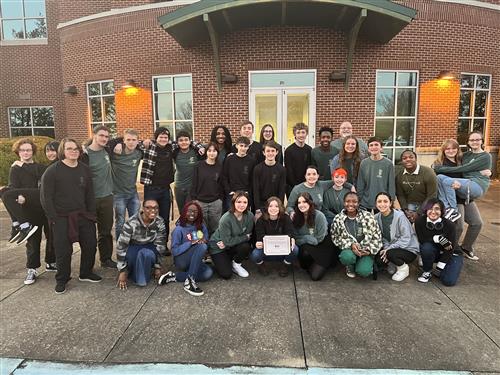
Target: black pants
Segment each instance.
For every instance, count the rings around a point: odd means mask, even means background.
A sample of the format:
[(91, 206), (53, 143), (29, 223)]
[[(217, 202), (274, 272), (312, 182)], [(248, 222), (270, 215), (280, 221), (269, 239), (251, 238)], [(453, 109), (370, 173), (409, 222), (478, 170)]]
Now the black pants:
[(56, 262), (56, 257), (53, 245), (53, 237), (50, 231), (47, 221), (44, 224), (38, 223), (39, 227), (35, 233), (27, 240), (26, 245), (26, 253), (27, 257), (26, 268), (31, 268), (35, 269), (41, 267), (41, 262), (40, 260), (41, 256), (40, 252), (41, 250), (42, 230), (42, 226), (45, 234), (46, 240), (47, 238), (45, 249), (45, 263), (52, 263)]
[(229, 279), (232, 275), (232, 263), (233, 259), (236, 263), (240, 263), (247, 258), (250, 253), (252, 249), (250, 243), (244, 242), (233, 247), (224, 249), (222, 253), (212, 254), (211, 256), (215, 269), (220, 276), (225, 279)]
[(97, 234), (98, 232), (98, 244), (100, 261), (104, 262), (111, 259), (113, 251), (113, 238), (111, 233), (113, 225), (113, 196), (112, 195), (102, 198), (96, 198)]
[[(58, 283), (67, 283), (71, 275), (71, 261), (73, 250), (72, 245), (68, 237), (68, 219), (65, 217), (57, 217), (53, 226), (55, 252), (56, 256), (57, 272), (55, 278)], [(95, 223), (81, 216), (78, 220), (78, 228), (79, 242), (81, 250), (80, 271), (80, 276), (87, 276), (93, 269), (95, 261), (96, 247), (97, 245)]]
[(338, 258), (340, 251), (332, 242), (328, 234), (323, 241), (317, 245), (305, 244), (299, 246), (299, 253), (298, 258), (300, 266), (309, 273), (310, 276), (313, 281), (317, 281), (324, 277), (328, 268), (335, 265), (338, 260)]
[[(386, 254), (389, 261), (397, 266), (401, 266), (406, 263), (406, 264), (410, 264), (415, 260), (417, 256), (416, 254), (401, 248), (395, 248), (393, 249), (389, 249)], [(383, 266), (385, 264), (380, 257), (380, 252), (376, 256), (375, 260), (379, 266)]]

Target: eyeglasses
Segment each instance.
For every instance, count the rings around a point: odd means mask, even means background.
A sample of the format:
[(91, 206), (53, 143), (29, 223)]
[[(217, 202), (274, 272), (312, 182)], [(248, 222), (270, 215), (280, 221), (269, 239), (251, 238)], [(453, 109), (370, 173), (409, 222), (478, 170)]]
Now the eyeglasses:
[(159, 207), (157, 206), (144, 206), (144, 210), (145, 209), (149, 211), (158, 211), (159, 209)]
[(469, 139), (469, 142), (479, 142), (483, 140), (480, 138), (478, 139)]
[(19, 152), (32, 152), (34, 151), (30, 148), (31, 149), (19, 149)]
[(75, 151), (79, 151), (79, 149), (77, 148), (66, 148), (63, 150), (68, 151), (73, 151), (71, 152)]
[(263, 130), (263, 133), (273, 133), (273, 130)]

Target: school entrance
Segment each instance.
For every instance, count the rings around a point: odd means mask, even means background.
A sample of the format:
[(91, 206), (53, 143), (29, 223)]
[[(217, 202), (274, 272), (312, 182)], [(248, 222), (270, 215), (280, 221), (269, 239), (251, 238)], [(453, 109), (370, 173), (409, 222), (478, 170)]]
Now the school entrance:
[(307, 143), (313, 147), (315, 142), (315, 94), (316, 70), (288, 70), (286, 71), (249, 71), (249, 118), (255, 125), (255, 138), (259, 141), (260, 131), (263, 125), (271, 124), (275, 131), (275, 140), (284, 147), (294, 142), (293, 127), (297, 122), (303, 122), (310, 128)]

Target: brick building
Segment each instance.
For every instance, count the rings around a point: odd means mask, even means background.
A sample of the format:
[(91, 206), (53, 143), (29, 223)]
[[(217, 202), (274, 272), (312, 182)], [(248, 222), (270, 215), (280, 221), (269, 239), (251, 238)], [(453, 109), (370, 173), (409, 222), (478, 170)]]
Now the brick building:
[[(167, 126), (174, 130), (187, 129), (198, 139), (206, 141), (214, 124), (225, 124), (235, 133), (243, 120), (250, 119), (259, 127), (268, 122), (274, 125), (280, 143), (287, 145), (292, 141), (291, 126), (300, 120), (316, 129), (325, 126), (337, 127), (344, 120), (352, 121), (356, 134), (365, 138), (375, 134), (383, 138), (387, 155), (396, 159), (405, 148), (413, 148), (428, 162), (446, 137), (462, 139), (473, 128), (483, 130), (488, 150), (496, 155), (500, 141), (500, 3), (496, 0), (358, 0), (286, 0), (200, 0), (157, 1), (153, 0), (0, 0), (1, 9), (0, 72), (0, 137), (33, 134), (50, 135), (59, 138), (66, 135), (82, 140), (89, 135), (91, 125), (105, 123), (118, 131), (131, 127), (138, 129), (143, 137), (149, 137), (156, 126)], [(455, 79), (437, 79), (441, 71), (448, 71)], [(315, 144), (316, 132), (310, 132), (309, 144)]]

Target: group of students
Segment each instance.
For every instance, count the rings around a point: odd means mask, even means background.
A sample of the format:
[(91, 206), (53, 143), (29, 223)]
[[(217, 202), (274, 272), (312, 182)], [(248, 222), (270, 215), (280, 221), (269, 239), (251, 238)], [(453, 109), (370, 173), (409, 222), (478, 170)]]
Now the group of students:
[[(214, 127), (207, 145), (194, 142), (186, 131), (178, 131), (174, 142), (167, 127), (157, 128), (152, 140), (139, 141), (137, 131), (128, 128), (121, 137), (110, 140), (110, 131), (104, 126), (94, 127), (92, 140), (83, 148), (73, 138), (47, 144), (45, 151), (52, 164), (47, 168), (33, 161), (37, 148), (30, 139), (20, 139), (12, 148), (19, 158), (11, 167), (9, 186), (2, 191), (2, 199), (12, 219), (11, 242), (27, 243), (27, 285), (35, 282), (40, 264), (41, 229), (46, 228), (46, 271), (57, 271), (55, 293), (63, 293), (70, 278), (72, 244), (79, 241), (81, 249), (80, 281), (99, 282), (102, 278), (93, 271), (97, 246), (102, 267), (119, 268), (118, 287), (126, 289), (129, 279), (138, 285), (146, 285), (153, 275), (161, 285), (174, 281), (184, 282), (184, 289), (192, 295), (204, 294), (197, 283), (210, 279), (215, 271), (226, 280), (234, 273), (242, 277), (250, 276), (242, 264), (247, 258), (256, 263), (259, 274), (268, 275), (270, 261), (279, 261), (279, 276), (287, 276), (295, 259), (313, 280), (320, 280), (337, 261), (345, 265), (347, 277), (368, 276), (378, 268), (386, 268), (394, 280), (403, 281), (409, 274), (409, 264), (421, 255), (423, 272), (418, 281), (425, 282), (438, 272), (443, 283), (453, 286), (459, 275), (450, 265), (458, 253), (477, 261), (473, 245), (481, 229), (482, 221), (474, 200), (487, 193), (491, 171), (491, 156), (482, 149), (482, 133), (472, 132), (468, 140), (469, 151), (462, 153), (456, 140), (446, 140), (432, 168), (419, 165), (414, 150), (404, 150), (396, 167), (383, 154), (383, 142), (374, 136), (366, 143), (353, 136), (352, 124), (345, 122), (340, 125), (339, 138), (333, 140), (333, 130), (325, 126), (319, 130), (319, 145), (313, 149), (306, 144), (308, 129), (302, 122), (293, 127), (295, 142), (284, 150), (274, 139), (274, 128), (269, 124), (262, 126), (259, 141), (253, 141), (254, 125), (246, 120), (234, 144), (227, 126)], [(264, 236), (289, 236), (289, 255), (266, 255)], [(172, 232), (170, 250), (168, 244), (172, 194), (177, 204), (180, 215)], [(161, 272), (161, 258), (172, 254), (176, 271)], [(140, 181), (144, 186), (144, 200), (141, 208), (135, 182), (142, 161)], [(117, 263), (111, 259), (113, 248), (113, 212), (115, 227)], [(466, 221), (469, 227), (460, 247), (458, 243)], [(169, 187), (173, 181), (175, 185), (173, 195)], [(396, 199), (401, 209), (392, 207)]]

